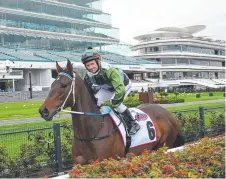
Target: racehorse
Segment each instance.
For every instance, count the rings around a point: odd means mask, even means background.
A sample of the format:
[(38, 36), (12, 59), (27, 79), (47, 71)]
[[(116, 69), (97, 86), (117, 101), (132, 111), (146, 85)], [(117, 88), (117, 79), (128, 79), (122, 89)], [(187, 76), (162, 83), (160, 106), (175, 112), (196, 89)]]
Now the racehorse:
[[(68, 59), (66, 69), (62, 69), (56, 61), (56, 69), (58, 76), (51, 86), (51, 89), (48, 96), (39, 110), (41, 117), (48, 121), (52, 119), (55, 114), (61, 110), (71, 106), (71, 111), (80, 111), (76, 113), (72, 113), (72, 123), (74, 132), (74, 136), (72, 144), (72, 156), (74, 164), (88, 164), (90, 160), (101, 160), (118, 156), (122, 157), (125, 156), (125, 148), (120, 133), (109, 115), (100, 116), (96, 115), (85, 115), (85, 112), (96, 114), (101, 114), (100, 109), (95, 102), (93, 94), (81, 78), (73, 69), (71, 62)], [(156, 142), (134, 148), (130, 148), (128, 151), (137, 155), (141, 153), (144, 149), (155, 150), (161, 147), (165, 144), (168, 148), (177, 147), (184, 144), (183, 136), (180, 133), (179, 125), (176, 119), (165, 109), (158, 105), (150, 104), (144, 104), (137, 107), (147, 114), (152, 119), (155, 124), (156, 130)]]

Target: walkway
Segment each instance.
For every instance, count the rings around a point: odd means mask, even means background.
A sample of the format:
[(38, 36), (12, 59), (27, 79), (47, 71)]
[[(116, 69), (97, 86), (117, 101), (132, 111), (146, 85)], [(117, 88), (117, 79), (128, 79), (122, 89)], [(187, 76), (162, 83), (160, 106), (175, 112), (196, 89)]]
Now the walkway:
[[(6, 125), (19, 124), (26, 123), (37, 122), (46, 121), (43, 118), (39, 117), (35, 117), (33, 118), (16, 119), (8, 120), (4, 120), (0, 121), (0, 126)], [(220, 99), (218, 100), (214, 100), (202, 101), (190, 102), (182, 103), (166, 104), (158, 104), (161, 106), (165, 108), (169, 107), (182, 106), (197, 104), (209, 103), (224, 102), (226, 101), (224, 99)], [(54, 117), (53, 121), (54, 120), (58, 120), (64, 118), (69, 118), (72, 116), (69, 114), (65, 114), (58, 117)]]

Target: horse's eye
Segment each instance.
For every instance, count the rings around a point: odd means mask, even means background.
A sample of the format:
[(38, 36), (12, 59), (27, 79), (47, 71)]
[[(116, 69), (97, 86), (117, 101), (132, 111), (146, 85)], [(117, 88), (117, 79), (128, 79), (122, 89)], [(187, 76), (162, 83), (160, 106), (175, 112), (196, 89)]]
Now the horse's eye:
[(65, 84), (60, 84), (61, 89), (62, 88), (66, 88), (68, 86)]

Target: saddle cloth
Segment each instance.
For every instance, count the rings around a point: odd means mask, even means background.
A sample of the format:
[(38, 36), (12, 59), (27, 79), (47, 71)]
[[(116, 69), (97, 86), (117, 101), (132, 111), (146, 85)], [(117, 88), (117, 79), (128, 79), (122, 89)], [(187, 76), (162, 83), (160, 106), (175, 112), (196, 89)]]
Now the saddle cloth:
[[(131, 136), (131, 144), (130, 148), (134, 148), (139, 146), (149, 144), (155, 142), (156, 142), (157, 138), (156, 137), (156, 131), (155, 126), (153, 122), (147, 114), (140, 110), (136, 108), (129, 108), (130, 111), (132, 115), (138, 122), (141, 128), (140, 129), (136, 134), (132, 135)], [(104, 111), (110, 111), (110, 113), (109, 113), (113, 121), (118, 128), (124, 143), (124, 146), (126, 146), (126, 130), (124, 125), (123, 124), (123, 123), (120, 124), (121, 121), (120, 120), (113, 110), (109, 110), (110, 107), (106, 106), (104, 106), (101, 111), (104, 113)]]

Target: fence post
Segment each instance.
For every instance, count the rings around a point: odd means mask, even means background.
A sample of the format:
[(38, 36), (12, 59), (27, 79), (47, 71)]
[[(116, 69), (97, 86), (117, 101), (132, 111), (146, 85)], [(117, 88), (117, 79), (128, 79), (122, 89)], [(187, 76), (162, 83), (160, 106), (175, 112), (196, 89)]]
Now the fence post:
[(54, 123), (53, 126), (54, 134), (54, 138), (55, 154), (55, 159), (57, 164), (58, 174), (63, 172), (63, 168), (61, 151), (61, 146), (60, 131), (60, 124), (58, 123)]
[(204, 107), (203, 106), (199, 106), (199, 110), (200, 124), (200, 134), (199, 132), (200, 138), (204, 137), (205, 133), (205, 128), (204, 113)]

